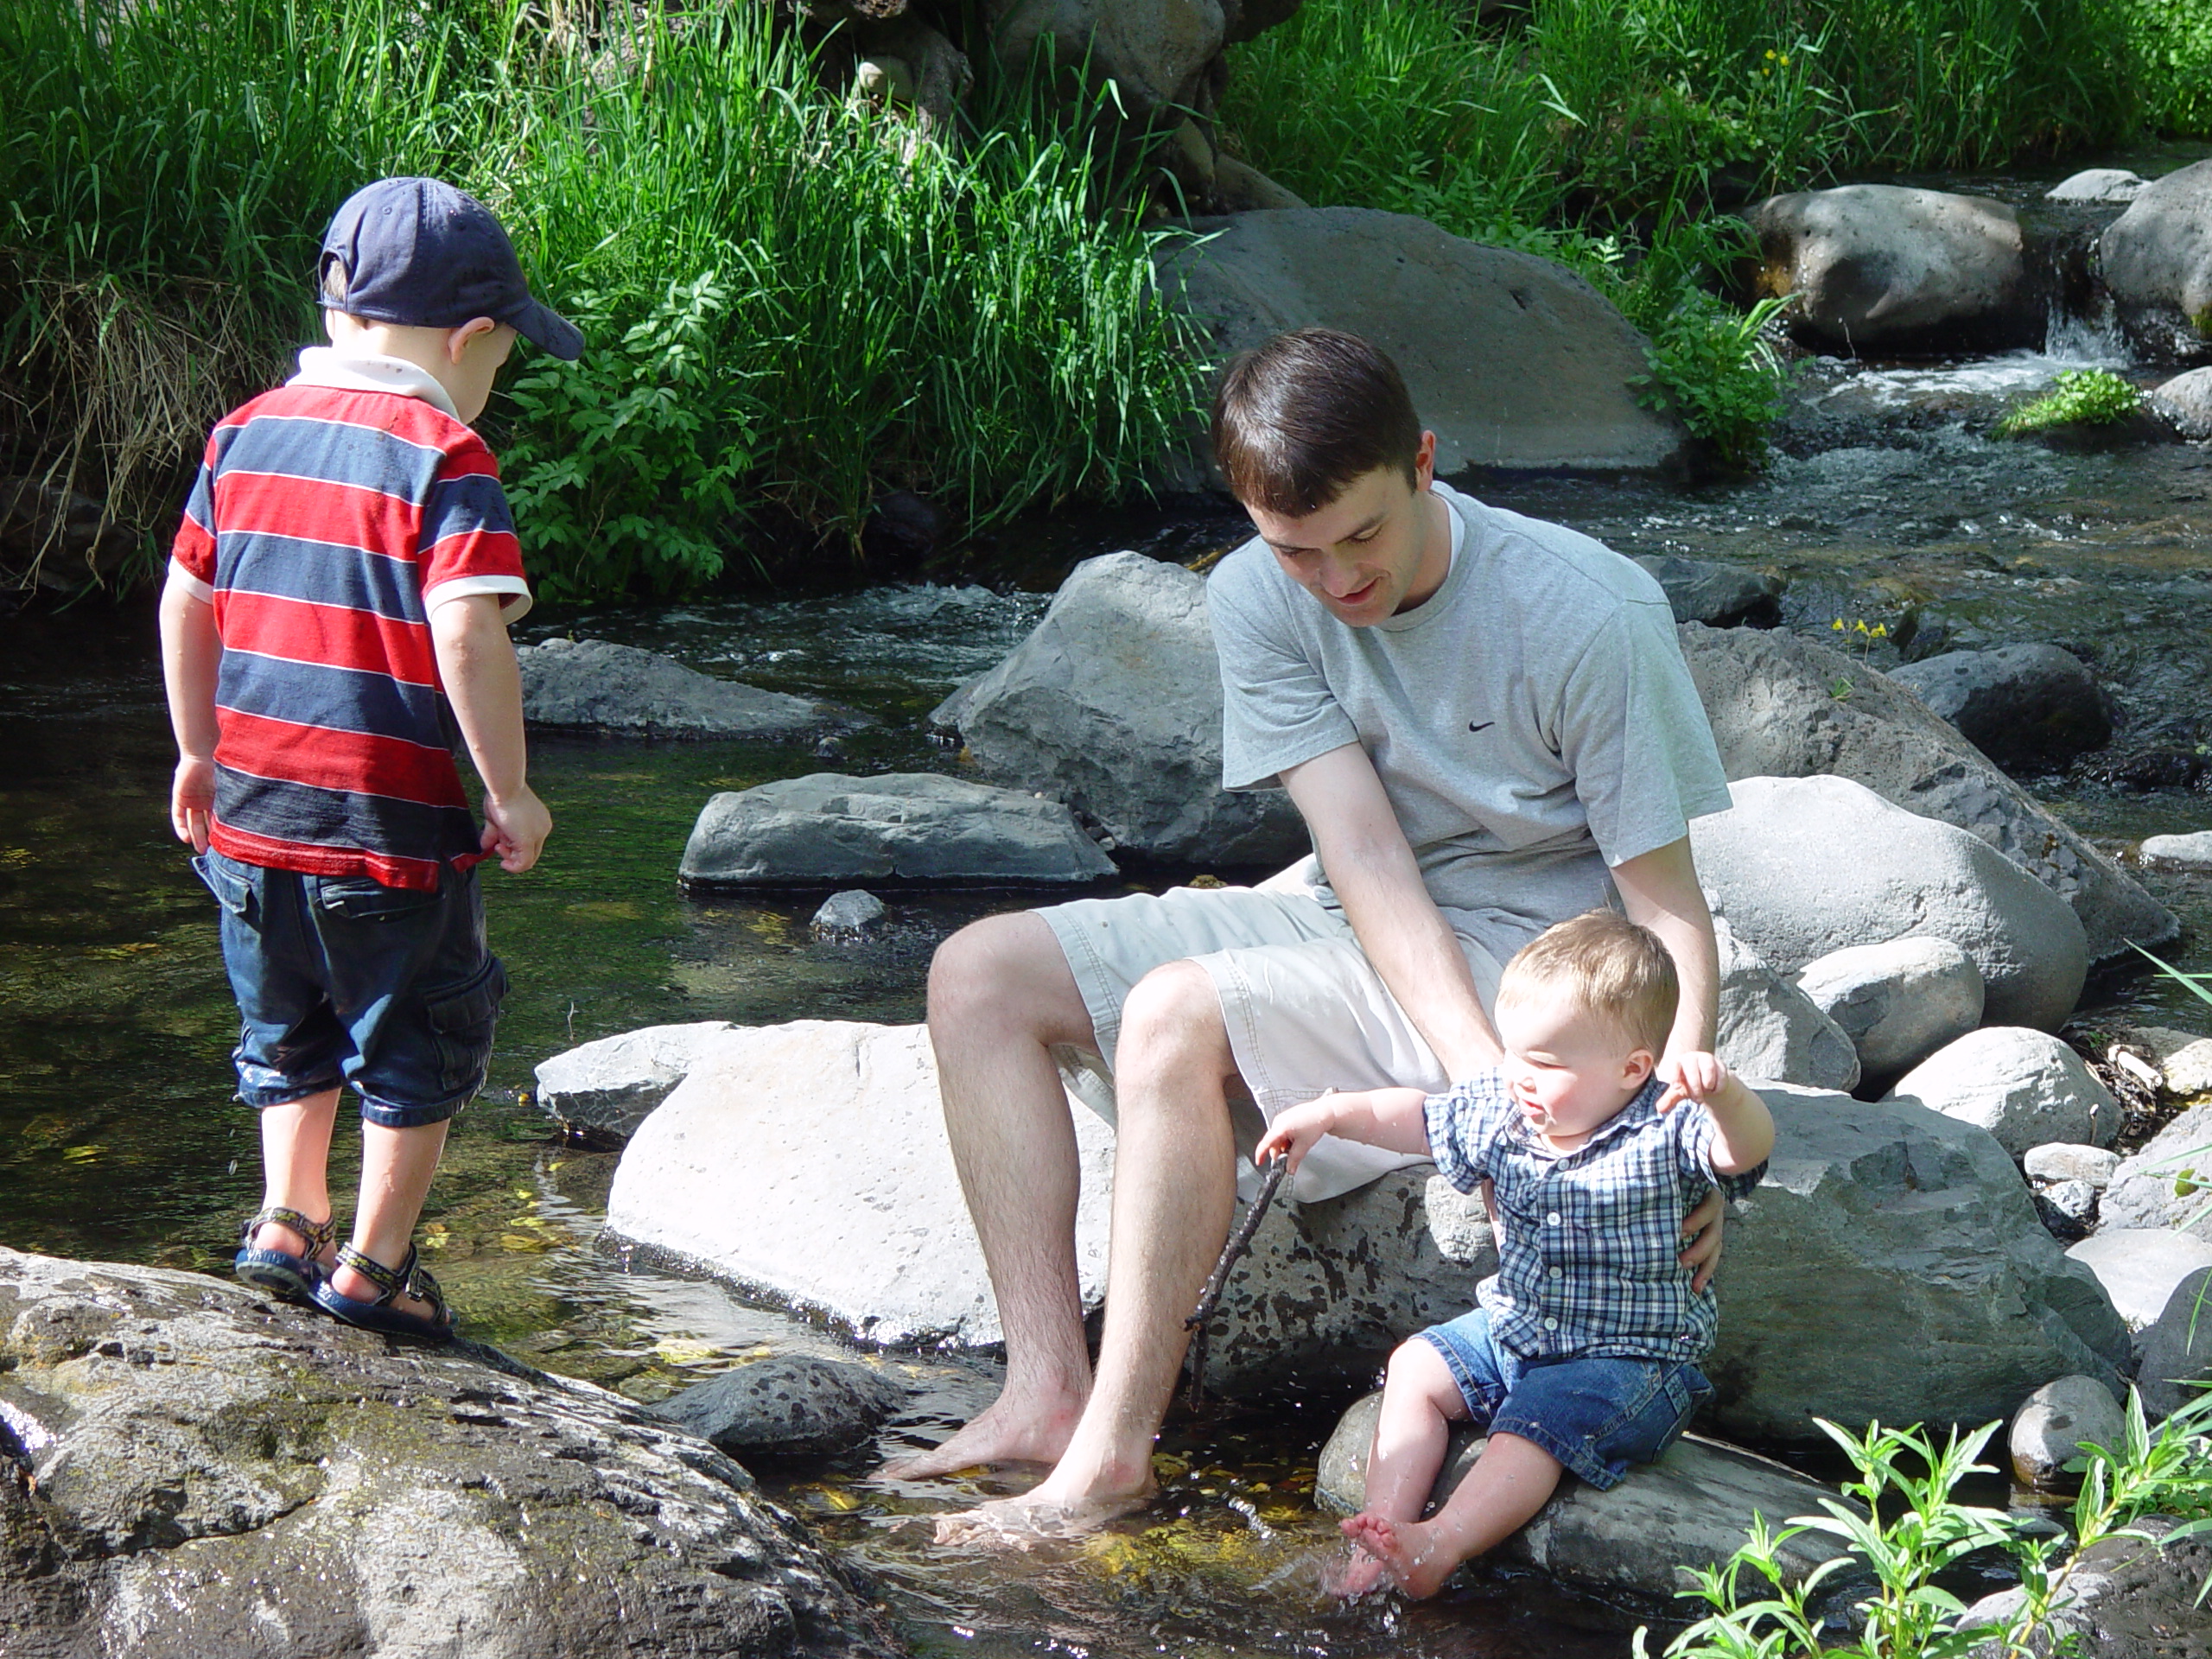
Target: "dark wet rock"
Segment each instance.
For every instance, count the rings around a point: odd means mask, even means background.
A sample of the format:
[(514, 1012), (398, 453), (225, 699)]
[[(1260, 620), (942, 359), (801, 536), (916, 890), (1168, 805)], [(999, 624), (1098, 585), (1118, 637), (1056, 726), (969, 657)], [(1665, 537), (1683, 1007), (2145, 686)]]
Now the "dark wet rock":
[(2180, 359), (2200, 358), (2212, 351), (2212, 162), (2205, 160), (2163, 176), (2145, 188), (2103, 234), (2099, 248), (2102, 276), (2121, 322), (2133, 338), (2152, 353)]
[(2121, 1445), (2125, 1425), (2120, 1403), (2101, 1381), (2085, 1376), (2069, 1376), (2044, 1385), (2031, 1395), (2013, 1417), (2008, 1431), (2007, 1446), (2015, 1478), (2028, 1486), (2050, 1487), (2065, 1481), (2065, 1465), (2082, 1456), (2089, 1445), (2116, 1448)]
[(1584, 279), (1552, 260), (1460, 240), (1420, 219), (1361, 208), (1328, 207), (1247, 213), (1193, 225), (1211, 239), (1179, 245), (1162, 262), (1161, 286), (1209, 330), (1205, 358), (1215, 362), (1288, 329), (1322, 325), (1356, 333), (1389, 353), (1401, 368), (1425, 424), (1438, 433), (1437, 471), (1448, 476), (1480, 467), (1654, 470), (1681, 464), (1690, 445), (1686, 428), (1643, 406), (1630, 384), (1649, 373), (1643, 337)]
[(2156, 1320), (2177, 1286), (2190, 1275), (2212, 1265), (2212, 1243), (2176, 1229), (2107, 1226), (2070, 1247), (2068, 1255), (2091, 1268), (2131, 1329), (2140, 1330)]
[(718, 1020), (651, 1027), (589, 1042), (552, 1057), (535, 1068), (537, 1104), (565, 1128), (612, 1139), (625, 1139), (670, 1094), (711, 1046), (734, 1028), (729, 1022)]
[(2153, 868), (2195, 871), (2212, 870), (2212, 830), (2146, 837), (2141, 844), (2140, 855), (2144, 863)]
[(2088, 1268), (2069, 1259), (2042, 1224), (2013, 1161), (1986, 1132), (1911, 1103), (1860, 1103), (1847, 1096), (1769, 1086), (1761, 1089), (1777, 1122), (1777, 1143), (1765, 1181), (1738, 1204), (1728, 1228), (1719, 1344), (1705, 1368), (1717, 1389), (1711, 1421), (1722, 1433), (1758, 1444), (1823, 1443), (1811, 1419), (1974, 1426), (2009, 1415), (2034, 1388), (2058, 1375), (2089, 1374), (2116, 1390), (2130, 1352), (2127, 1330)]
[(2147, 187), (2147, 181), (2129, 170), (2100, 167), (2077, 172), (2045, 192), (2045, 200), (2062, 202), (2107, 202), (2123, 203), (2131, 201)]
[(1660, 582), (1677, 622), (1696, 622), (1716, 627), (1749, 626), (1764, 628), (1777, 626), (1781, 620), (1781, 596), (1786, 586), (1779, 577), (1732, 565), (1675, 556), (1640, 556), (1635, 561)]
[(887, 908), (880, 899), (862, 889), (848, 889), (832, 894), (817, 911), (810, 922), (812, 931), (819, 937), (836, 938), (855, 938), (868, 934), (887, 915)]
[(2068, 1180), (2053, 1183), (2031, 1183), (2031, 1195), (2043, 1224), (2054, 1238), (2069, 1246), (2088, 1236), (2094, 1227), (2099, 1201), (2097, 1189), (2084, 1181)]
[(2101, 1213), (2108, 1227), (2178, 1228), (2212, 1242), (2212, 1103), (2193, 1107), (2166, 1124), (2152, 1139), (2120, 1165), (2104, 1194)]
[(1849, 1036), (1800, 988), (1775, 971), (1762, 957), (1735, 938), (1725, 918), (1714, 918), (1720, 978), (1715, 1052), (1737, 1072), (1752, 1079), (1770, 1079), (1841, 1090), (1850, 1090), (1859, 1081), (1860, 1064)]
[(2045, 299), (2031, 276), (2022, 224), (2015, 209), (1996, 200), (1895, 186), (1859, 184), (1777, 196), (1753, 205), (1745, 215), (1760, 240), (1763, 292), (1796, 296), (1789, 317), (1791, 332), (1804, 341), (1845, 353), (2005, 348), (2041, 343), (2045, 327)]
[[(2171, 1516), (2152, 1516), (2138, 1522), (2129, 1532), (2095, 1544), (2072, 1564), (2048, 1631), (2037, 1640), (2037, 1655), (2066, 1653), (2084, 1659), (2212, 1659), (2212, 1624), (2198, 1599), (2201, 1587), (2212, 1575), (2212, 1540), (2202, 1535), (2170, 1542), (2177, 1522)], [(2017, 1588), (1993, 1593), (1974, 1603), (1959, 1622), (1961, 1630), (2007, 1624), (2024, 1608), (2024, 1592)], [(1994, 1639), (1972, 1649), (1969, 1659), (2004, 1659), (2002, 1644)]]
[[(1713, 630), (1688, 624), (1680, 630), (1684, 650), (1731, 779), (1835, 774), (1858, 781), (1905, 810), (1970, 830), (2065, 899), (2082, 921), (2092, 964), (2135, 957), (2133, 943), (2152, 946), (2177, 936), (2179, 920), (2113, 862), (2038, 804), (1952, 728), (1881, 674), (1841, 652), (1782, 631)], [(2017, 1023), (2042, 1023), (2006, 1012), (1992, 983), (1991, 1017)], [(1877, 935), (1863, 931), (1829, 946), (1873, 942)]]
[(2055, 1029), (2071, 1012), (2086, 974), (2087, 956), (2080, 924), (2063, 899), (1972, 833), (1897, 807), (1847, 777), (1744, 778), (1731, 785), (1734, 810), (1694, 821), (1690, 836), (1699, 874), (1713, 906), (1736, 935), (1787, 976), (1846, 946), (1926, 936), (1947, 940), (1966, 952), (1981, 975), (1987, 1018)]
[(702, 674), (664, 656), (602, 640), (555, 639), (518, 648), (526, 719), (537, 725), (598, 731), (617, 735), (668, 738), (786, 739), (810, 737), (828, 729), (873, 724), (867, 716), (834, 704), (780, 694)]
[(2193, 749), (2152, 745), (2088, 757), (2082, 764), (2082, 772), (2091, 779), (2139, 791), (2194, 788), (2212, 771), (2212, 763)]
[(2145, 403), (2152, 412), (2167, 421), (2183, 437), (2197, 442), (2212, 439), (2212, 366), (2191, 370), (2162, 383), (2146, 394)]
[(1923, 658), (1889, 671), (1891, 682), (1906, 687), (2002, 767), (2013, 771), (2051, 768), (2109, 741), (2113, 728), (2107, 698), (2087, 667), (2075, 657), (2053, 644), (2026, 644), (1976, 652), (1955, 652)]
[[(1633, 1469), (1619, 1484), (1603, 1493), (1569, 1475), (1550, 1501), (1497, 1552), (1503, 1559), (1522, 1561), (1573, 1582), (1665, 1598), (1687, 1586), (1688, 1572), (1724, 1563), (1742, 1543), (1757, 1515), (1777, 1525), (1784, 1517), (1819, 1513), (1822, 1498), (1838, 1499), (1833, 1490), (1766, 1459), (1694, 1434), (1683, 1436), (1654, 1464)], [(1341, 1515), (1357, 1512), (1364, 1503), (1367, 1463), (1382, 1395), (1375, 1392), (1349, 1408), (1319, 1455), (1314, 1492), (1316, 1505)], [(1806, 1529), (1777, 1551), (1788, 1585), (1796, 1586), (1823, 1562), (1846, 1554), (1842, 1541), (1829, 1534)], [(1486, 1440), (1464, 1425), (1455, 1429), (1430, 1502), (1440, 1506), (1473, 1466)]]
[(2169, 1415), (2202, 1391), (2190, 1384), (2212, 1382), (2212, 1268), (2194, 1273), (2177, 1285), (2158, 1318), (2143, 1332), (2139, 1344), (2140, 1361), (2137, 1380), (2146, 1413), (2158, 1418)]
[(1984, 1128), (2017, 1160), (2036, 1147), (2054, 1142), (2108, 1145), (2119, 1131), (2121, 1116), (2118, 1103), (2068, 1044), (2044, 1031), (1996, 1026), (1976, 1030), (1947, 1046), (1899, 1078), (1888, 1100), (1913, 1099), (1948, 1116)]
[(678, 875), (688, 887), (716, 887), (887, 881), (954, 884), (1081, 884), (1114, 874), (1113, 864), (1060, 802), (929, 773), (893, 773), (863, 778), (817, 773), (714, 795), (702, 811), (685, 848)]
[(126, 1653), (151, 1659), (308, 1654), (632, 1656), (647, 1630), (657, 1651), (700, 1656), (892, 1655), (902, 1650), (885, 1620), (793, 1520), (761, 1499), (743, 1468), (694, 1436), (648, 1422), (631, 1402), (590, 1384), (540, 1375), (472, 1344), (436, 1351), (395, 1343), (199, 1274), (0, 1252), (0, 1446), (13, 1463), (0, 1495), (0, 1650), (62, 1659)]
[(1221, 790), (1223, 692), (1207, 617), (1205, 582), (1189, 570), (1132, 551), (1085, 560), (1069, 575), (1036, 628), (995, 670), (958, 690), (931, 715), (934, 725), (957, 728), (983, 777), (1010, 787), (1043, 791), (1095, 819), (1121, 849), (1143, 857), (1213, 865), (1287, 864), (1311, 847), (1301, 817), (1284, 791)]
[(650, 1408), (651, 1415), (694, 1432), (734, 1456), (818, 1457), (836, 1455), (865, 1445), (906, 1399), (907, 1389), (878, 1366), (806, 1353), (786, 1353), (758, 1359), (679, 1392)]
[(1963, 950), (1947, 938), (1919, 937), (1840, 949), (1808, 963), (1796, 976), (1797, 987), (1847, 1035), (1856, 1050), (1864, 1076), (1872, 1083), (1885, 1084), (1981, 1023), (1986, 994), (1979, 969)]

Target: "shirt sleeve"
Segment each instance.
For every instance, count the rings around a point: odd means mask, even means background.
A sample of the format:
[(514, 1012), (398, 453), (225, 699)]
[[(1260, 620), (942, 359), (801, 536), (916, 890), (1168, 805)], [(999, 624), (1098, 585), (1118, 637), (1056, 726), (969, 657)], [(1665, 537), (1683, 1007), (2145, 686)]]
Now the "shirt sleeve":
[(1503, 1071), (1491, 1067), (1424, 1101), (1424, 1120), (1432, 1156), (1446, 1179), (1458, 1192), (1473, 1192), (1491, 1173), (1491, 1153), (1511, 1100)]
[(1669, 608), (1662, 596), (1653, 601), (1624, 600), (1595, 634), (1566, 678), (1557, 726), (1562, 758), (1571, 772), (1593, 838), (1610, 867), (1682, 839), (1691, 818), (1730, 809), (1726, 777), (1704, 710), (1683, 658)]
[(1698, 1102), (1687, 1100), (1675, 1106), (1672, 1114), (1678, 1165), (1684, 1180), (1699, 1187), (1717, 1186), (1729, 1200), (1744, 1198), (1761, 1182), (1769, 1166), (1767, 1160), (1739, 1173), (1724, 1174), (1713, 1169), (1713, 1147), (1718, 1130), (1708, 1111)]
[(1223, 788), (1240, 790), (1272, 786), (1281, 771), (1359, 741), (1356, 728), (1329, 689), (1268, 589), (1263, 574), (1252, 571), (1247, 553), (1239, 551), (1218, 566), (1208, 586), (1208, 615), (1217, 650), (1224, 695)]
[(215, 519), (213, 467), (217, 450), (211, 440), (184, 509), (181, 525), (172, 547), (171, 562), (194, 587), (195, 596), (212, 601), (216, 571)]
[(473, 432), (447, 452), (425, 503), (419, 545), (418, 567), (426, 611), (453, 600), (480, 593), (502, 596), (502, 620), (512, 621), (529, 608), (531, 599), (518, 537), (493, 456)]

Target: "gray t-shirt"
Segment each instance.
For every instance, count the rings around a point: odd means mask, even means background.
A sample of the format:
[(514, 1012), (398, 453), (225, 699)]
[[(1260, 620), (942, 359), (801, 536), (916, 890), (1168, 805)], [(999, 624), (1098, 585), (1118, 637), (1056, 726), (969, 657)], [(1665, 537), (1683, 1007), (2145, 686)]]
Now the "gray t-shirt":
[[(1343, 625), (1287, 575), (1257, 537), (1224, 559), (1209, 579), (1209, 608), (1225, 691), (1224, 787), (1272, 787), (1281, 771), (1356, 741), (1369, 753), (1431, 895), (1454, 926), (1503, 959), (1539, 930), (1612, 899), (1608, 868), (1684, 837), (1690, 818), (1730, 808), (1725, 771), (1680, 649), (1668, 599), (1643, 569), (1579, 531), (1494, 508), (1440, 484), (1433, 487), (1452, 512), (1452, 561), (1443, 586), (1419, 607), (1365, 628)], [(1303, 878), (1325, 905), (1336, 903), (1317, 861), (1307, 860)]]

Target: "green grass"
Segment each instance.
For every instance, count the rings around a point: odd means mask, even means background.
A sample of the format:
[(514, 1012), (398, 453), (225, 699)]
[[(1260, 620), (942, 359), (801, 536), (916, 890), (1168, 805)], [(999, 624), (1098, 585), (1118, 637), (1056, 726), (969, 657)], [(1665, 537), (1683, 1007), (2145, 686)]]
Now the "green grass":
[(2133, 384), (2103, 369), (2059, 372), (2051, 391), (2012, 410), (1993, 429), (1998, 435), (2012, 436), (2066, 426), (2092, 426), (2114, 423), (2133, 416), (2143, 407), (2142, 393)]

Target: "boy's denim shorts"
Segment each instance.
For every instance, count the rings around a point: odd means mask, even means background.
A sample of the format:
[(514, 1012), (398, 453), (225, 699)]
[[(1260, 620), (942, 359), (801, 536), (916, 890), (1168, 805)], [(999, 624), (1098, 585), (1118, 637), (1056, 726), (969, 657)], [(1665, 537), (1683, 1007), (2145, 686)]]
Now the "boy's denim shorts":
[(289, 1103), (346, 1084), (359, 1096), (364, 1121), (393, 1128), (419, 1127), (452, 1118), (483, 1086), (492, 1052), (498, 1007), (507, 986), (503, 966), (486, 949), (481, 901), (474, 874), (447, 870), (436, 893), (389, 888), (365, 877), (323, 878), (242, 863), (212, 850), (192, 862), (220, 905), (223, 954), (242, 1017), (241, 1038), (233, 1056), (242, 1103), (258, 1109)]
[(1581, 1357), (1525, 1362), (1492, 1341), (1487, 1313), (1479, 1309), (1417, 1334), (1440, 1353), (1456, 1380), (1476, 1427), (1525, 1438), (1558, 1459), (1567, 1470), (1599, 1491), (1616, 1485), (1631, 1465), (1652, 1462), (1675, 1440), (1713, 1389), (1695, 1365), (1629, 1358)]

